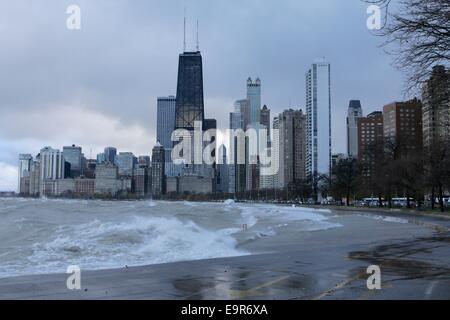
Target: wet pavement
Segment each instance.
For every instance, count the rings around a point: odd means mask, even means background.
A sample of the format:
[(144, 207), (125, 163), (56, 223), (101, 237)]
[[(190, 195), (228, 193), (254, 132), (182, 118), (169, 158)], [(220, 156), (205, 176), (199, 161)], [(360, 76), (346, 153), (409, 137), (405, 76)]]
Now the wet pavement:
[[(359, 232), (353, 224), (353, 230), (343, 228), (328, 232), (319, 232), (295, 242), (284, 241), (277, 251), (240, 257), (182, 262), (149, 266), (97, 271), (82, 271), (81, 290), (68, 290), (66, 286), (67, 274), (34, 276), (0, 279), (0, 299), (191, 299), (195, 300), (208, 299), (264, 300), (281, 299), (450, 299), (450, 220), (408, 215), (409, 225), (399, 227), (405, 234), (388, 233), (383, 224), (374, 224)], [(378, 265), (381, 270), (381, 290), (368, 290), (366, 283), (369, 274), (365, 272), (369, 265)], [(349, 217), (358, 213), (338, 212)]]

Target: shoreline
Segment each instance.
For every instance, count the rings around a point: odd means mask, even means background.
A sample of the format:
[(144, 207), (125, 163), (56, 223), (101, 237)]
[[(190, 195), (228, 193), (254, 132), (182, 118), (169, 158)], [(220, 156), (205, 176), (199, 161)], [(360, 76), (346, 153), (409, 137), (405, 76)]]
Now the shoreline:
[[(448, 267), (450, 258), (449, 233), (450, 221), (429, 217), (417, 216), (406, 224), (361, 219), (357, 210), (331, 210), (337, 217), (333, 219), (346, 221), (346, 225), (341, 228), (265, 238), (242, 246), (252, 254), (243, 256), (184, 261), (100, 270), (82, 271), (82, 289), (73, 291), (66, 288), (67, 274), (48, 274), (19, 276), (0, 279), (0, 299), (70, 299), (219, 299), (243, 300), (260, 299), (264, 300), (275, 299), (425, 299), (429, 297), (436, 299), (450, 299), (450, 271)], [(368, 292), (365, 286), (365, 268), (371, 264), (380, 264), (386, 284), (385, 289), (378, 292)], [(434, 284), (430, 294), (429, 284), (432, 280)], [(397, 211), (396, 216), (406, 215)]]
[(262, 204), (286, 206), (287, 207), (294, 205), (300, 208), (337, 210), (338, 211), (365, 211), (370, 213), (395, 214), (407, 214), (428, 217), (450, 219), (450, 210), (443, 213), (437, 210), (433, 211), (428, 209), (424, 210), (418, 210), (403, 208), (370, 207), (345, 206), (329, 205), (314, 205), (302, 204), (291, 202), (256, 201), (248, 200), (236, 200), (232, 199), (216, 200), (198, 200), (170, 199), (156, 199), (146, 198), (132, 199), (134, 198), (126, 199), (118, 199), (110, 198), (112, 199), (98, 198), (86, 198), (46, 197), (42, 198), (36, 197), (26, 197), (16, 196), (14, 197), (0, 197), (0, 198), (11, 199), (32, 199), (36, 200), (43, 199), (50, 201), (57, 200), (57, 201), (62, 200), (85, 201), (94, 202), (98, 201), (107, 202), (143, 202), (147, 201), (177, 203), (187, 202), (194, 203), (224, 203), (227, 201), (231, 200), (235, 203), (240, 204)]

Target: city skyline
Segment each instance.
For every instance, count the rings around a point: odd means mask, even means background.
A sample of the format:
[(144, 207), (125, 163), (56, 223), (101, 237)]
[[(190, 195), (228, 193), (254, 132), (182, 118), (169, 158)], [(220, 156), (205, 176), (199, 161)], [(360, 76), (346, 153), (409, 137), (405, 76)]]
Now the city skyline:
[[(162, 311), (170, 317), (274, 317), (285, 308), (282, 301), (450, 300), (450, 23), (450, 0), (321, 0), (317, 1), (205, 0), (76, 0), (42, 1), (17, 0), (7, 4), (0, 1), (0, 211), (0, 300), (124, 300), (177, 301), (175, 306)], [(195, 306), (195, 301), (207, 301), (210, 307)]]
[[(177, 55), (181, 52), (182, 24), (182, 8), (179, 13), (171, 11), (173, 26), (163, 29), (171, 39), (170, 44), (161, 47), (155, 55), (145, 59), (139, 55), (143, 70), (152, 70), (160, 61), (166, 69), (162, 83), (154, 86), (153, 80), (132, 82), (131, 72), (142, 75), (135, 67), (129, 70), (119, 63), (122, 56), (117, 54), (103, 65), (110, 67), (118, 63), (118, 68), (109, 72), (112, 78), (104, 83), (97, 81), (100, 76), (94, 76), (82, 68), (75, 78), (81, 80), (73, 93), (67, 93), (69, 87), (75, 85), (72, 79), (63, 91), (64, 97), (58, 97), (61, 86), (56, 86), (49, 96), (41, 97), (32, 103), (18, 95), (15, 101), (11, 93), (19, 91), (18, 83), (8, 83), (5, 78), (0, 79), (1, 89), (0, 169), (6, 174), (0, 179), (0, 190), (14, 190), (17, 182), (17, 154), (30, 152), (35, 155), (42, 146), (49, 145), (59, 147), (72, 144), (81, 145), (87, 155), (100, 153), (106, 145), (113, 145), (124, 151), (131, 151), (136, 154), (150, 154), (156, 139), (156, 97), (175, 95), (176, 63)], [(224, 67), (217, 63), (229, 53), (229, 49), (221, 50), (206, 27), (200, 29), (200, 48), (204, 56), (205, 88), (205, 118), (217, 118), (219, 129), (225, 129), (235, 100), (242, 96), (242, 88), (248, 76), (259, 76), (264, 83), (261, 105), (266, 104), (275, 115), (292, 106), (305, 110), (304, 93), (304, 74), (313, 60), (325, 55), (333, 66), (332, 84), (333, 153), (346, 151), (345, 116), (336, 116), (346, 110), (350, 99), (360, 99), (369, 113), (390, 102), (402, 99), (400, 75), (390, 66), (389, 58), (384, 56), (365, 25), (366, 17), (365, 5), (337, 6), (335, 1), (325, 1), (330, 4), (329, 8), (320, 14), (333, 19), (327, 21), (327, 25), (337, 23), (343, 29), (353, 30), (350, 26), (358, 25), (357, 34), (363, 39), (362, 43), (370, 43), (375, 59), (368, 59), (362, 55), (358, 59), (341, 56), (342, 50), (330, 49), (330, 44), (337, 40), (299, 38), (299, 42), (312, 40), (315, 46), (297, 60), (290, 52), (277, 51), (275, 56), (276, 43), (287, 39), (276, 39), (276, 32), (283, 31), (286, 35), (303, 34), (303, 30), (277, 24), (266, 26), (252, 32), (255, 37), (266, 35), (275, 42), (272, 46), (262, 39), (255, 39), (254, 45), (261, 49), (261, 55), (255, 55), (253, 50), (239, 50), (240, 54), (232, 58), (224, 75)], [(371, 67), (372, 62), (388, 73), (395, 83), (387, 87), (383, 94), (367, 92), (376, 88), (375, 83), (388, 75), (361, 80), (345, 85), (350, 80), (340, 81), (350, 72), (359, 71), (362, 78), (367, 74), (358, 70), (362, 67)], [(205, 9), (193, 5), (188, 12), (188, 30), (193, 31), (193, 19), (198, 16), (202, 26), (218, 27), (205, 16)], [(130, 90), (126, 89), (120, 94), (111, 94), (111, 98), (104, 92), (111, 90), (124, 77), (139, 90), (140, 99), (129, 98)], [(79, 35), (67, 34), (65, 29), (50, 34), (50, 38), (61, 35), (66, 36), (77, 45), (83, 45), (83, 37), (98, 29), (86, 23)], [(42, 123), (48, 120), (55, 123), (66, 123), (65, 130), (50, 127), (31, 133), (35, 122)], [(149, 23), (144, 16), (140, 16), (133, 30), (139, 29), (139, 36), (148, 31)], [(23, 90), (33, 96), (37, 94), (34, 79), (29, 79), (23, 83)], [(349, 15), (348, 25), (341, 25), (335, 17), (345, 10)], [(12, 44), (6, 54), (12, 60), (12, 67), (22, 65), (20, 57), (13, 59), (7, 54), (16, 47)], [(6, 18), (4, 25), (13, 30), (22, 30), (19, 25)], [(95, 6), (81, 1), (80, 5), (87, 16)], [(281, 54), (288, 55), (286, 61), (279, 62), (276, 57)], [(71, 117), (85, 120), (68, 124), (67, 119)], [(42, 26), (37, 23), (38, 31), (47, 31), (48, 25)], [(67, 49), (68, 43), (63, 42), (56, 51)], [(21, 130), (10, 124), (22, 120)], [(127, 53), (142, 54), (135, 46)], [(314, 10), (314, 4), (305, 4), (303, 9)], [(49, 11), (51, 17), (57, 14), (57, 7)], [(268, 8), (262, 6), (259, 15), (264, 15)], [(320, 28), (317, 32), (326, 34), (331, 31)], [(38, 58), (46, 58), (45, 52), (38, 52)], [(69, 55), (78, 64), (80, 57)], [(298, 48), (291, 44), (294, 53), (299, 54)], [(229, 11), (234, 5), (222, 4)], [(116, 103), (105, 103), (119, 96)], [(191, 48), (195, 42), (188, 38), (188, 44)], [(50, 70), (53, 63), (44, 60)], [(237, 37), (234, 42), (241, 43), (245, 41)], [(91, 80), (92, 88), (86, 84), (85, 80)], [(217, 12), (215, 8), (208, 7), (209, 12)], [(118, 47), (108, 42), (111, 50)], [(52, 112), (57, 104), (60, 112)], [(29, 24), (25, 24), (23, 31), (28, 31)], [(262, 48), (271, 48), (270, 55)], [(101, 57), (93, 55), (92, 60), (96, 61)], [(52, 71), (51, 75), (58, 75), (60, 71)], [(354, 70), (343, 70), (350, 65)], [(159, 75), (155, 74), (150, 79), (157, 79)], [(67, 99), (72, 100), (72, 104), (66, 104)], [(280, 7), (296, 5), (280, 4)], [(312, 27), (315, 21), (308, 21)], [(224, 37), (230, 35), (224, 31)]]

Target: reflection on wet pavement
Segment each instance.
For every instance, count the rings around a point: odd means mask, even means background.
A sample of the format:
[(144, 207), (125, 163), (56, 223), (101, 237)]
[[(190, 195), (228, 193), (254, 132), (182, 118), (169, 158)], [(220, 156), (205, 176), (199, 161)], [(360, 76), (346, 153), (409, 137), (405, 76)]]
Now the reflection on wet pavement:
[(399, 276), (410, 279), (424, 278), (429, 279), (449, 279), (450, 275), (450, 268), (445, 264), (439, 264), (439, 261), (430, 260), (428, 256), (434, 251), (447, 246), (450, 241), (450, 236), (440, 235), (426, 238), (419, 238), (409, 241), (398, 243), (378, 246), (374, 249), (369, 251), (351, 252), (348, 258), (366, 261), (374, 265), (378, 265), (383, 268), (383, 273)]
[(227, 266), (216, 270), (215, 277), (205, 277), (203, 278), (187, 276), (173, 280), (173, 287), (177, 292), (176, 297), (179, 299), (255, 299), (267, 297), (272, 297), (272, 299), (280, 299), (295, 296), (301, 296), (306, 297), (315, 286), (316, 282), (311, 275), (303, 274), (293, 270), (274, 271), (262, 270), (256, 270), (252, 268), (241, 267), (234, 269), (231, 267)]

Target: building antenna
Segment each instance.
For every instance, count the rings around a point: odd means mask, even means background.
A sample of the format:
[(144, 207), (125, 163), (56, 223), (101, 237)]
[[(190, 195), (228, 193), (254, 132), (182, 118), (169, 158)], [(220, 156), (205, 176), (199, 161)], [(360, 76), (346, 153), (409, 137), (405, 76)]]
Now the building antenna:
[(198, 52), (199, 50), (199, 21), (197, 18), (197, 44), (196, 46)]
[(184, 9), (184, 36), (183, 47), (183, 51), (186, 52), (186, 6)]

